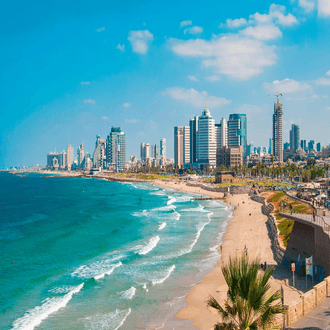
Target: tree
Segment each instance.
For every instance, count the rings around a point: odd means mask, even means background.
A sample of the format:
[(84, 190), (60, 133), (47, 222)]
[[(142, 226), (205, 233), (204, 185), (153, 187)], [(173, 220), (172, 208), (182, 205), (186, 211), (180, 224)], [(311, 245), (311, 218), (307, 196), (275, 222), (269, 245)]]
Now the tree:
[(259, 273), (259, 267), (260, 261), (256, 260), (250, 263), (248, 258), (244, 255), (240, 258), (230, 259), (228, 264), (222, 267), (222, 271), (228, 286), (227, 299), (224, 303), (224, 308), (219, 304), (215, 298), (211, 297), (208, 301), (208, 306), (217, 309), (222, 318), (224, 323), (218, 323), (214, 328), (215, 330), (226, 329), (241, 330), (274, 329), (272, 326), (275, 320), (276, 315), (285, 313), (285, 310), (280, 302), (275, 303), (281, 296), (280, 289), (274, 293), (269, 293), (270, 286), (268, 281), (274, 271), (267, 266), (263, 273)]

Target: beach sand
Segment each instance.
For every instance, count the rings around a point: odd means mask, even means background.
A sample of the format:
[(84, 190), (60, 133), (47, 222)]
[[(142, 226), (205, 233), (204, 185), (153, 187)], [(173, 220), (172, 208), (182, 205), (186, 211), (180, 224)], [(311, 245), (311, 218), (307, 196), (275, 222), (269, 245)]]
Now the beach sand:
[[(272, 291), (279, 290), (283, 284), (285, 295), (284, 302), (294, 301), (299, 298), (301, 292), (297, 290), (285, 285), (285, 279), (291, 276), (291, 272), (278, 266), (274, 259), (267, 227), (266, 223), (267, 217), (261, 213), (261, 204), (251, 200), (248, 195), (235, 195), (226, 198), (225, 202), (235, 207), (233, 217), (228, 225), (222, 245), (221, 258), (216, 266), (211, 272), (204, 276), (203, 281), (195, 285), (188, 294), (186, 300), (186, 306), (180, 309), (173, 319), (166, 323), (162, 329), (197, 329), (187, 324), (187, 320), (190, 320), (189, 324), (196, 326), (202, 330), (208, 330), (213, 329), (215, 323), (219, 321), (218, 313), (213, 309), (207, 307), (207, 300), (211, 295), (221, 303), (226, 298), (227, 292), (227, 286), (221, 270), (222, 263), (227, 263), (230, 257), (241, 256), (246, 245), (249, 258), (252, 259), (259, 258), (260, 262), (275, 266), (275, 271), (270, 281)], [(223, 193), (218, 193), (206, 191), (198, 187), (192, 187), (188, 186), (184, 183), (177, 183), (170, 181), (166, 182), (158, 180), (153, 183), (161, 187), (175, 189), (179, 191), (206, 195), (215, 198), (219, 198), (223, 197)], [(185, 322), (176, 322), (178, 319), (185, 320)]]

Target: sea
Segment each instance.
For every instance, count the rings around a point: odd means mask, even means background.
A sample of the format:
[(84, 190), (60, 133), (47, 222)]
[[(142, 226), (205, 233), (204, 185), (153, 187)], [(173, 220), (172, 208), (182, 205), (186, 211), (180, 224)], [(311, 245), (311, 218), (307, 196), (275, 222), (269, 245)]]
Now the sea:
[(31, 173), (22, 176), (0, 171), (0, 329), (30, 330), (67, 329), (110, 329), (166, 329), (166, 324), (185, 303), (186, 297), (191, 288), (215, 267), (220, 257), (219, 247), (228, 222), (232, 215), (232, 209), (221, 201), (209, 200), (193, 200), (196, 195), (160, 188), (148, 183), (125, 183), (111, 182), (103, 179), (68, 177)]

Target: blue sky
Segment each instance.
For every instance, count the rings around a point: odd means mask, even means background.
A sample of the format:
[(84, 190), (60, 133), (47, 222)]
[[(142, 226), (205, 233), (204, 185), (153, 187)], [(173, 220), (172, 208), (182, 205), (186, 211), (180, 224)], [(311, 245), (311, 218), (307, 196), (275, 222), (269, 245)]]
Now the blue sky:
[(61, 152), (70, 143), (76, 150), (82, 142), (87, 152), (93, 153), (96, 135), (106, 138), (112, 126), (121, 126), (126, 135), (127, 155), (139, 155), (140, 142), (158, 143), (164, 136), (167, 140), (168, 157), (173, 157), (173, 126), (187, 125), (191, 117), (202, 112), (206, 102), (216, 122), (232, 113), (246, 113), (248, 120), (248, 141), (260, 146), (267, 146), (272, 133), (272, 118), (274, 97), (267, 96), (278, 91), (283, 92), (284, 128), (284, 141), (289, 141), (289, 130), (292, 123), (301, 125), (301, 139), (321, 141), (329, 145), (330, 99), (330, 0), (254, 1), (211, 1), (204, 3), (197, 1), (50, 1), (4, 2), (0, 15), (1, 106), (0, 119), (0, 168), (18, 165), (46, 164), (46, 154), (54, 148)]

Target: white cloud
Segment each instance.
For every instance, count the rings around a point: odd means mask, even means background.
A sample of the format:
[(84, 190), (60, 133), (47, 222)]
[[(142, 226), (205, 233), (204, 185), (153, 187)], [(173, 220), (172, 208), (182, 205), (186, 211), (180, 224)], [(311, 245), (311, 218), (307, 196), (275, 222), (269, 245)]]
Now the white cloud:
[(203, 32), (203, 28), (198, 26), (193, 26), (188, 28), (187, 28), (183, 31), (185, 35), (186, 34), (193, 34), (191, 35), (199, 34)]
[(139, 132), (138, 133), (139, 136), (144, 136), (146, 134), (142, 131), (141, 131)]
[(198, 81), (198, 79), (194, 76), (188, 76), (188, 78), (192, 81)]
[(321, 16), (325, 17), (326, 16), (330, 16), (330, 1), (328, 0), (318, 0), (318, 15)]
[(133, 124), (138, 123), (141, 121), (139, 119), (135, 119), (133, 118), (131, 119), (125, 119), (125, 123)]
[(268, 40), (275, 39), (281, 37), (282, 37), (282, 33), (278, 27), (274, 25), (260, 25), (253, 27), (251, 26), (239, 32), (242, 34), (246, 36), (250, 36), (256, 39), (261, 40)]
[(315, 94), (311, 97), (314, 99), (319, 99), (319, 96)]
[(247, 24), (247, 20), (243, 18), (239, 18), (241, 19), (227, 19), (226, 21), (226, 25), (230, 28), (237, 28)]
[(298, 3), (299, 6), (304, 9), (306, 13), (309, 12), (313, 11), (315, 7), (315, 3), (313, 1), (303, 0), (299, 0)]
[(105, 27), (102, 27), (95, 30), (97, 32), (101, 32), (105, 31)]
[(109, 117), (105, 116), (102, 116), (102, 120), (106, 120), (105, 121), (109, 120)]
[(250, 22), (265, 24), (275, 23), (286, 26), (287, 26), (299, 23), (298, 22), (297, 18), (291, 14), (285, 15), (286, 7), (281, 5), (272, 4), (269, 9), (269, 13), (267, 14), (262, 14), (258, 13), (258, 12), (252, 15), (250, 15)]
[(210, 108), (218, 108), (222, 106), (230, 103), (231, 101), (224, 98), (220, 98), (215, 96), (210, 95), (205, 91), (199, 92), (194, 89), (186, 89), (178, 87), (171, 87), (173, 88), (168, 88), (161, 94), (169, 96), (174, 99), (185, 102), (199, 108), (205, 107), (206, 101)]
[(82, 103), (87, 104), (96, 104), (96, 101), (92, 99), (86, 99), (82, 101), (84, 102)]
[(326, 75), (330, 75), (330, 70), (326, 72)]
[(328, 107), (325, 109), (330, 111), (330, 107)]
[(211, 82), (220, 81), (220, 77), (215, 75), (211, 76), (209, 76), (205, 78), (207, 80)]
[(125, 44), (121, 45), (122, 44), (118, 44), (116, 47), (116, 49), (118, 49), (123, 52), (125, 52)]
[(183, 41), (184, 40), (171, 39), (172, 49), (175, 53), (181, 56), (200, 57), (204, 58), (203, 63), (205, 67), (213, 67), (216, 73), (220, 73), (242, 80), (246, 80), (261, 73), (264, 67), (270, 66), (276, 63), (277, 56), (274, 51), (274, 47), (265, 44), (257, 40), (248, 39), (233, 35), (229, 35), (218, 39), (213, 39), (210, 41), (199, 39)]
[(263, 86), (267, 90), (272, 93), (277, 93), (277, 91), (280, 93), (286, 93), (284, 94), (295, 93), (300, 92), (308, 90), (311, 90), (311, 86), (306, 83), (293, 80), (294, 79), (285, 78), (287, 79), (281, 80), (283, 81), (276, 80), (272, 83), (264, 83)]
[(123, 106), (125, 108), (130, 108), (131, 107), (131, 103), (124, 103)]
[(79, 84), (84, 85), (89, 85), (92, 83), (89, 81), (81, 81), (81, 83)]
[(324, 78), (319, 78), (321, 79), (317, 79), (315, 82), (316, 84), (321, 85), (330, 85), (330, 79)]
[(148, 51), (149, 44), (153, 39), (153, 34), (147, 30), (140, 30), (138, 31), (131, 31), (130, 30), (128, 39), (131, 43), (132, 48), (134, 52), (142, 54), (144, 54)]
[(192, 25), (192, 21), (191, 20), (188, 20), (180, 22), (180, 28), (187, 26)]

